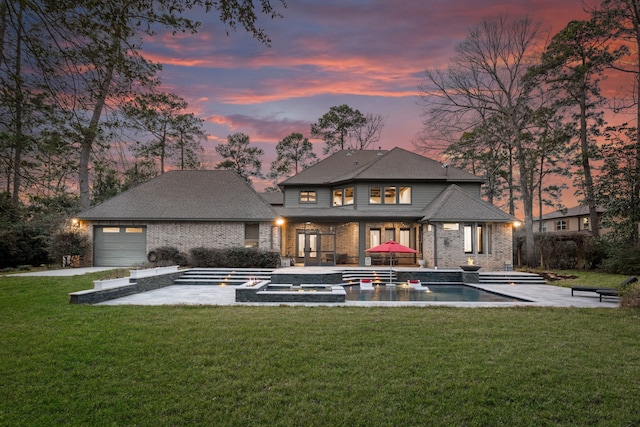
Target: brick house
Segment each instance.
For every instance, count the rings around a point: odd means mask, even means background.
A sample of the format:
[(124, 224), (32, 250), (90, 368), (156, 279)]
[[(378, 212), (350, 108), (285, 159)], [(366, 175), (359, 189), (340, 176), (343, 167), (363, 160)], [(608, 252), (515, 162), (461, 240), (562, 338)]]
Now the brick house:
[(345, 264), (365, 266), (390, 263), (386, 254), (367, 254), (366, 249), (391, 240), (417, 250), (417, 254), (398, 255), (391, 261), (401, 265), (416, 266), (421, 263), (428, 267), (456, 267), (472, 262), (486, 269), (503, 269), (506, 263), (512, 263), (512, 223), (516, 219), (481, 199), (481, 178), (400, 148), (388, 151), (374, 150), (340, 151), (280, 183), (281, 193), (258, 194), (241, 178), (231, 171), (171, 171), (77, 215), (80, 225), (92, 239), (94, 252), (84, 259), (96, 265), (119, 266), (144, 262), (149, 251), (161, 246), (174, 246), (185, 253), (197, 246), (216, 247), (250, 246), (276, 251), (293, 259), (297, 265), (311, 266)]
[(249, 246), (267, 250), (280, 251), (279, 231), (275, 223), (278, 216), (274, 209), (241, 178), (234, 172), (221, 170), (209, 171), (200, 170), (196, 171), (170, 171), (138, 186), (121, 193), (110, 199), (81, 213), (77, 217), (79, 226), (91, 237), (93, 251), (85, 257), (85, 262), (100, 266), (125, 266), (143, 263), (149, 251), (162, 246), (173, 246), (184, 252), (196, 247), (232, 247)]
[[(569, 233), (582, 232), (591, 233), (589, 207), (587, 206), (575, 206), (568, 209), (553, 211), (533, 220), (534, 231), (538, 231), (552, 233)], [(602, 228), (602, 218), (606, 211), (604, 207), (597, 206), (596, 210), (601, 228), (599, 233), (604, 234), (611, 230)]]
[(457, 267), (471, 262), (489, 269), (503, 269), (506, 263), (512, 263), (512, 224), (516, 219), (481, 199), (481, 178), (400, 148), (395, 148), (389, 151), (375, 150), (341, 151), (332, 155), (279, 184), (283, 198), (281, 202), (272, 202), (281, 217), (285, 219), (282, 238), (283, 252), (294, 258), (297, 264), (311, 265), (357, 264), (362, 266), (387, 263), (387, 257), (366, 253), (367, 249), (389, 240), (394, 240), (401, 244), (416, 249), (419, 253), (398, 256), (395, 261), (401, 265), (415, 265), (422, 259), (427, 267)]

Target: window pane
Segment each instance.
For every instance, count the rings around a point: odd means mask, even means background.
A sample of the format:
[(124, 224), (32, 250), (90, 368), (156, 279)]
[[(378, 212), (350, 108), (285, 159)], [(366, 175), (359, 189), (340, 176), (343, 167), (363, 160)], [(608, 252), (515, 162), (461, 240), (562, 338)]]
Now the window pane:
[(380, 240), (381, 230), (379, 229), (371, 229), (370, 232), (370, 243), (369, 248), (374, 247), (380, 245)]
[(401, 229), (400, 232), (399, 239), (399, 243), (405, 246), (410, 247), (411, 247), (410, 236), (410, 229)]
[(384, 202), (386, 204), (395, 204), (396, 202), (396, 187), (385, 187), (385, 191)]
[(381, 188), (379, 187), (371, 187), (370, 190), (370, 194), (369, 203), (372, 204), (381, 204)]
[(245, 224), (245, 247), (259, 247), (259, 224)]
[(478, 225), (477, 228), (477, 253), (484, 253), (484, 243), (483, 245), (484, 239), (484, 234), (483, 232), (484, 228), (482, 225)]
[(459, 230), (459, 224), (457, 223), (444, 223), (443, 225), (443, 229), (446, 231), (455, 231)]
[(120, 232), (120, 228), (118, 227), (105, 227), (101, 230), (103, 230), (103, 233), (118, 233)]
[(305, 238), (305, 234), (303, 233), (299, 233), (298, 236), (297, 253), (297, 257), (300, 258), (304, 258)]
[(127, 227), (125, 230), (126, 233), (141, 233), (143, 232), (143, 228), (139, 227)]
[(400, 187), (399, 192), (399, 203), (402, 204), (411, 204), (411, 187)]
[(333, 205), (335, 206), (339, 206), (343, 204), (342, 202), (342, 198), (343, 190), (341, 189), (337, 190), (334, 190), (333, 193)]
[(346, 205), (350, 205), (354, 203), (354, 187), (344, 188), (344, 204)]
[(390, 240), (394, 240), (395, 242), (395, 229), (385, 229), (385, 242)]
[(300, 192), (300, 202), (303, 203), (315, 203), (316, 201), (316, 192), (314, 191), (305, 190)]
[(464, 252), (467, 253), (472, 253), (473, 251), (472, 227), (471, 225), (465, 225), (464, 228)]

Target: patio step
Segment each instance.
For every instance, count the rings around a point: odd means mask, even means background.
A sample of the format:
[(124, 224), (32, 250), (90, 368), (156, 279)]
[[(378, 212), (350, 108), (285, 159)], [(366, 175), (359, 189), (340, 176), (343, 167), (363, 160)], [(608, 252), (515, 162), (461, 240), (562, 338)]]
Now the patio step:
[(228, 284), (239, 285), (251, 280), (270, 280), (273, 269), (229, 268), (196, 268), (188, 270), (179, 278), (173, 282), (178, 285), (215, 285)]
[(342, 275), (342, 279), (343, 283), (358, 283), (362, 279), (371, 279), (374, 284), (395, 283), (397, 280), (396, 272), (388, 269), (365, 269), (343, 270)]
[(510, 272), (479, 272), (479, 283), (484, 284), (503, 284), (526, 285), (546, 285), (547, 283), (543, 277), (537, 274), (532, 273)]

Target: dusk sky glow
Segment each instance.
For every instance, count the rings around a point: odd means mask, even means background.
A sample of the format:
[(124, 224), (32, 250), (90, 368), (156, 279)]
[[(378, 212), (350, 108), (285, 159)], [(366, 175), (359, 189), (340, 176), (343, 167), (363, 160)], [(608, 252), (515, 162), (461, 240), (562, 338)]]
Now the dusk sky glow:
[[(284, 18), (260, 18), (259, 24), (271, 37), (271, 47), (267, 47), (240, 30), (227, 33), (214, 14), (197, 16), (203, 23), (197, 35), (160, 35), (146, 41), (143, 46), (146, 58), (163, 64), (162, 78), (163, 89), (183, 97), (189, 104), (189, 110), (206, 121), (205, 130), (210, 135), (205, 146), (205, 160), (211, 167), (220, 160), (214, 150), (215, 145), (226, 141), (227, 135), (237, 132), (248, 133), (253, 144), (264, 149), (263, 172), (268, 172), (277, 142), (292, 132), (299, 132), (310, 137), (310, 124), (315, 122), (333, 106), (346, 104), (363, 112), (387, 117), (380, 144), (384, 150), (397, 146), (412, 150), (412, 142), (422, 127), (421, 108), (418, 104), (418, 86), (424, 83), (423, 73), (426, 68), (446, 67), (449, 59), (455, 55), (455, 46), (464, 39), (469, 28), (480, 23), (481, 18), (506, 13), (515, 17), (526, 14), (542, 19), (551, 36), (563, 28), (570, 20), (586, 18), (581, 0), (519, 0), (513, 1), (477, 0), (288, 0), (286, 9), (274, 2)], [(321, 141), (312, 140), (316, 153), (321, 154), (323, 145)]]

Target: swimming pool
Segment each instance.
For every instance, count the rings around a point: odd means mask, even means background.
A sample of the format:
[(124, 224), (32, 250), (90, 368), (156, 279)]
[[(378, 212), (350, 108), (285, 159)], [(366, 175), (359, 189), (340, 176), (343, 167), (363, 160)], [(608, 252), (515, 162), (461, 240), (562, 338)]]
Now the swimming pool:
[(427, 284), (428, 290), (412, 288), (406, 285), (389, 286), (383, 285), (375, 285), (373, 290), (361, 290), (358, 285), (352, 285), (344, 286), (347, 301), (397, 301), (401, 302), (426, 301), (442, 301), (449, 302), (453, 301), (476, 302), (522, 302), (526, 300), (490, 292), (470, 286), (459, 284)]

